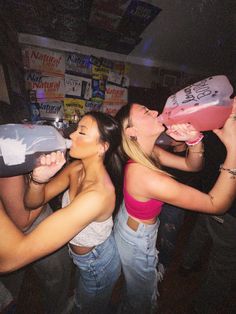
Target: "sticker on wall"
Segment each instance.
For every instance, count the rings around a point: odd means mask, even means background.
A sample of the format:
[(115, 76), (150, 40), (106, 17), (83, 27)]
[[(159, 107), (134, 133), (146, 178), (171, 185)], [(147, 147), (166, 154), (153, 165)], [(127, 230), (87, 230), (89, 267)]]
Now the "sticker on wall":
[(105, 80), (101, 79), (93, 79), (92, 82), (92, 98), (93, 100), (98, 99), (103, 100), (105, 97)]

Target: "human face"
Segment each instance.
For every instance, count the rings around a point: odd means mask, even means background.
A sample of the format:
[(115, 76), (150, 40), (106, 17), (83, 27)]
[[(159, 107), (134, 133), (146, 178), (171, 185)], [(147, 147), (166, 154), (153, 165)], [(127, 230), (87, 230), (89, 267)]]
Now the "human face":
[(130, 121), (132, 125), (137, 131), (138, 134), (146, 136), (159, 136), (165, 129), (165, 128), (162, 123), (159, 122), (157, 118), (159, 112), (154, 110), (150, 110), (146, 107), (138, 104), (133, 104), (130, 113)]
[(99, 133), (96, 121), (90, 116), (89, 115), (83, 117), (78, 124), (78, 126), (77, 130), (70, 135), (70, 137), (72, 141), (72, 145), (70, 149), (70, 156), (78, 159), (82, 159), (93, 156), (98, 155), (99, 150), (101, 143), (100, 145), (99, 138)]

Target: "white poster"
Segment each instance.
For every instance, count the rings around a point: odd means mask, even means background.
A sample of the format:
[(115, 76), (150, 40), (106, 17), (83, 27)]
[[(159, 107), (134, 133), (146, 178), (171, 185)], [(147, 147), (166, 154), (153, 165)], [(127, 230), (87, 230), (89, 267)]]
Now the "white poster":
[(57, 75), (64, 76), (65, 70), (65, 60), (64, 53), (62, 53), (36, 47), (27, 46), (22, 48), (23, 59), (24, 67), (27, 69), (31, 69), (39, 71), (46, 73), (50, 73), (52, 75)]
[(35, 90), (36, 92), (36, 96), (38, 101), (44, 99), (44, 100), (48, 100), (63, 99), (64, 97), (64, 78), (60, 77), (54, 77), (46, 75), (41, 74), (43, 73), (32, 71), (26, 71), (25, 76), (26, 88), (28, 91)]
[(74, 96), (87, 100), (91, 99), (92, 95), (92, 80), (88, 78), (82, 77), (66, 74), (65, 77), (65, 94), (69, 96)]
[(126, 104), (128, 100), (128, 90), (125, 88), (120, 87), (109, 83), (106, 84), (105, 97), (104, 102), (107, 103), (113, 103)]

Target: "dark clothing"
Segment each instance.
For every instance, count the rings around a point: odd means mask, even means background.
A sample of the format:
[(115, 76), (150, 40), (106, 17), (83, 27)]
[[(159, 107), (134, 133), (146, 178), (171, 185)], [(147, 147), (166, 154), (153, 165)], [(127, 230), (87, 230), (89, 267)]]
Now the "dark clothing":
[(217, 309), (226, 299), (232, 285), (236, 283), (236, 218), (235, 218), (228, 214), (223, 215), (223, 224), (213, 218), (215, 216), (199, 214), (198, 219), (189, 239), (188, 244), (185, 250), (184, 257), (183, 266), (189, 269), (198, 261), (203, 248), (205, 247), (206, 241), (210, 240), (212, 245), (210, 253), (208, 267), (199, 290), (194, 299), (194, 306), (196, 313), (203, 314), (217, 313)]
[[(162, 211), (159, 218), (160, 220), (160, 225), (158, 235), (159, 263), (163, 264), (164, 267), (168, 267), (170, 263), (173, 256), (176, 244), (178, 234), (179, 230), (183, 223), (186, 211), (184, 209), (165, 203), (162, 208)], [(164, 170), (173, 175), (176, 180), (187, 185), (194, 187), (200, 187), (200, 173), (182, 171), (177, 169), (164, 167)], [(176, 152), (174, 154), (179, 155), (177, 156), (185, 157), (186, 151)]]
[[(219, 313), (217, 309), (226, 299), (231, 287), (236, 281), (236, 200), (224, 215), (217, 216), (204, 214), (199, 214), (198, 219), (192, 232), (185, 250), (182, 264), (184, 268), (189, 269), (197, 262), (204, 246), (207, 240), (211, 240), (211, 245), (208, 266), (206, 274), (197, 294), (194, 299), (194, 308), (196, 313), (203, 314)], [(224, 161), (226, 154), (225, 148), (214, 133), (208, 132), (205, 136), (204, 141), (206, 142), (205, 149), (205, 164), (202, 181), (204, 191), (208, 193), (213, 186), (219, 175), (219, 167)], [(229, 313), (233, 312), (230, 308)]]
[[(226, 156), (226, 150), (224, 145), (223, 144), (213, 132), (206, 132), (204, 139), (205, 145), (205, 164), (204, 168), (202, 172), (203, 173), (202, 178), (202, 187), (204, 192), (208, 193), (214, 185), (220, 173), (219, 170), (221, 164), (223, 164)], [(227, 212), (229, 214), (235, 217), (236, 217), (236, 200), (235, 200)]]

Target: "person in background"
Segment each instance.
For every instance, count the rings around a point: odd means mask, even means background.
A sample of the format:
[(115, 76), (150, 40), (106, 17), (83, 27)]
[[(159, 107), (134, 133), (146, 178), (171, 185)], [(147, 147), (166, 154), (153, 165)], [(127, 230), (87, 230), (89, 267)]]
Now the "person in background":
[[(177, 239), (180, 228), (182, 226), (185, 216), (185, 214), (190, 213), (182, 208), (167, 203), (163, 204), (161, 213), (159, 217), (160, 223), (158, 234), (158, 241), (157, 239), (159, 255), (158, 272), (159, 280), (162, 280), (167, 269), (170, 264), (174, 254)], [(167, 167), (163, 167), (163, 169), (172, 175), (177, 180), (182, 183), (196, 188), (201, 189), (201, 172), (195, 172), (183, 171), (176, 169)], [(170, 139), (169, 143), (169, 147), (165, 148), (169, 151), (178, 156), (185, 157), (188, 152), (188, 147), (186, 143), (182, 141), (175, 141), (174, 139)], [(202, 155), (204, 154), (204, 150), (202, 147)], [(198, 152), (199, 156), (201, 154)]]
[[(232, 286), (236, 283), (236, 198), (231, 206), (224, 214), (219, 216), (198, 214), (198, 219), (191, 233), (183, 254), (183, 259), (179, 271), (180, 275), (187, 276), (197, 270), (202, 268), (201, 258), (202, 258), (203, 249), (208, 245), (209, 249), (208, 265), (202, 282), (193, 300), (193, 305), (194, 313), (204, 314), (219, 313), (222, 311), (221, 307), (226, 300)], [(217, 179), (219, 174), (218, 170), (224, 162), (226, 152), (225, 148), (213, 132), (207, 132), (204, 140), (206, 149), (205, 160), (205, 166), (202, 172), (203, 176), (203, 188), (206, 192), (210, 190)], [(227, 309), (224, 304), (224, 310), (228, 313), (233, 313), (235, 309), (230, 308), (230, 301)], [(231, 175), (234, 176), (235, 169)]]
[[(71, 268), (72, 264), (65, 246), (53, 253), (31, 264), (39, 279), (43, 298), (43, 304), (46, 314), (63, 313), (66, 309), (68, 304), (71, 273)], [(23, 201), (27, 183), (27, 175), (18, 175), (20, 176), (4, 177), (0, 178), (0, 209), (5, 212), (18, 229), (26, 234), (35, 229), (37, 225), (47, 217), (51, 215), (52, 211), (49, 205), (47, 204), (34, 210), (30, 210), (26, 208)], [(23, 281), (26, 268), (24, 268), (10, 274), (0, 276), (0, 280), (7, 290), (2, 293), (3, 303), (6, 296), (10, 293), (16, 304), (16, 311), (17, 309), (17, 300)]]
[(76, 313), (109, 313), (108, 307), (113, 288), (121, 272), (120, 261), (112, 230), (113, 224), (112, 214), (116, 206), (119, 206), (119, 198), (115, 196), (120, 193), (118, 179), (121, 173), (119, 167), (119, 160), (116, 150), (121, 141), (121, 133), (118, 124), (112, 117), (101, 112), (89, 112), (79, 121), (77, 130), (71, 134), (72, 144), (70, 151), (70, 156), (76, 159), (65, 167), (56, 175), (65, 162), (65, 157), (60, 151), (41, 157), (41, 165), (33, 170), (25, 198), (26, 205), (32, 209), (41, 206), (60, 193), (64, 191), (63, 200), (64, 208), (58, 210), (42, 222), (30, 233), (24, 235), (15, 228), (4, 213), (0, 211), (0, 271), (10, 271), (29, 263), (56, 250), (69, 241), (69, 251), (74, 263), (78, 268), (78, 280), (76, 288)]
[(236, 167), (236, 99), (232, 113), (221, 130), (213, 130), (226, 147), (227, 153), (219, 178), (209, 193), (204, 193), (177, 181), (161, 169), (161, 165), (187, 171), (197, 171), (202, 168), (203, 156), (202, 152), (203, 148), (202, 140), (203, 136), (189, 124), (172, 125), (166, 132), (176, 140), (186, 142), (189, 147), (188, 155), (184, 158), (170, 153), (155, 145), (157, 137), (164, 131), (164, 127), (157, 119), (158, 113), (139, 104), (129, 104), (121, 108), (115, 117), (122, 128), (122, 157), (127, 163), (125, 168), (124, 183), (124, 201), (116, 217), (114, 228), (114, 234), (121, 260), (125, 281), (125, 298), (120, 308), (120, 313), (139, 313), (142, 309), (142, 313), (155, 313), (157, 309), (157, 257), (156, 242), (159, 223), (158, 217), (161, 211), (162, 204), (166, 203), (189, 210), (210, 213), (223, 213), (231, 205), (236, 193), (236, 181), (232, 177), (231, 173)]

